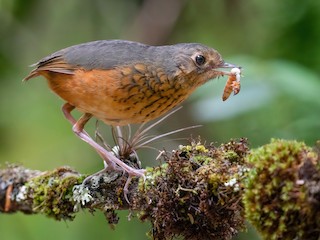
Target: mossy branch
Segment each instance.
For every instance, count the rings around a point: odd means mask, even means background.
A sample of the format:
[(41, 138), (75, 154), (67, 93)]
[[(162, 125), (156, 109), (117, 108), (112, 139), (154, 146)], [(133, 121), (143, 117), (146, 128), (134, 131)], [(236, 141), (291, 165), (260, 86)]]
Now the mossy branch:
[(67, 167), (63, 167), (47, 172), (43, 172), (26, 169), (21, 166), (9, 166), (0, 171), (0, 211), (6, 213), (20, 211), (31, 214), (42, 213), (57, 220), (66, 219), (73, 219), (80, 208), (86, 208), (91, 211), (102, 210), (111, 226), (119, 222), (115, 210), (128, 209), (136, 212), (141, 220), (149, 220), (152, 224), (152, 238), (157, 239), (169, 239), (179, 235), (187, 239), (231, 239), (236, 233), (244, 228), (245, 216), (257, 229), (265, 239), (319, 239), (320, 180), (318, 152), (308, 147), (303, 143), (292, 141), (274, 140), (269, 144), (250, 152), (245, 139), (239, 139), (216, 147), (212, 145), (206, 146), (197, 141), (192, 141), (188, 146), (182, 146), (171, 153), (164, 153), (162, 157), (165, 163), (158, 167), (147, 169), (146, 179), (133, 179), (129, 188), (129, 195), (130, 204), (125, 201), (123, 191), (127, 176), (121, 172), (106, 172), (98, 174), (82, 185), (84, 176)]
[(264, 239), (277, 240), (275, 239), (290, 240), (295, 239), (316, 240), (320, 239), (320, 145), (320, 141), (314, 149), (307, 146), (302, 142), (281, 140), (272, 140), (270, 144), (267, 144), (257, 149), (253, 149), (246, 159), (247, 164), (251, 165), (245, 182), (243, 200), (247, 219), (252, 223), (260, 233)]

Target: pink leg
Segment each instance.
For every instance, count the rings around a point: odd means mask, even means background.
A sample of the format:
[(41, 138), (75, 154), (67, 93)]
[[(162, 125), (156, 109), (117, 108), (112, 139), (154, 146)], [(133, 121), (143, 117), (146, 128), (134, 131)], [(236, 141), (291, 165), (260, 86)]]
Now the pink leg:
[[(73, 125), (75, 125), (77, 121), (71, 114), (71, 111), (75, 109), (76, 108), (72, 105), (68, 103), (65, 103), (62, 108), (63, 113), (66, 119)], [(108, 170), (110, 166), (107, 165), (108, 160), (104, 158), (106, 157), (105, 156), (100, 154), (100, 152), (96, 152), (104, 159), (104, 165), (106, 170)], [(90, 137), (88, 133), (83, 129), (83, 133)], [(89, 120), (88, 118), (87, 122)], [(114, 169), (113, 167), (112, 169)]]
[(62, 106), (62, 110), (65, 117), (73, 126), (76, 122), (76, 119), (71, 115), (71, 111), (75, 109), (75, 107), (68, 103), (66, 103)]
[(81, 118), (77, 121), (73, 118), (70, 112), (75, 108), (67, 102), (63, 107), (63, 112), (65, 116), (73, 125), (73, 130), (76, 135), (81, 139), (86, 142), (93, 147), (104, 160), (107, 164), (109, 170), (118, 170), (119, 167), (129, 174), (128, 178), (123, 190), (125, 199), (129, 203), (127, 195), (128, 191), (128, 187), (131, 181), (133, 176), (141, 177), (145, 178), (145, 169), (136, 169), (129, 166), (119, 159), (111, 152), (108, 151), (101, 146), (92, 139), (84, 130), (84, 126), (89, 120), (92, 116), (91, 114), (87, 113), (81, 116)]
[(143, 177), (146, 170), (142, 169), (136, 169), (129, 166), (119, 159), (111, 152), (108, 151), (101, 146), (85, 133), (83, 132), (83, 128), (86, 123), (92, 116), (91, 114), (86, 113), (75, 123), (77, 124), (73, 125), (73, 130), (76, 135), (81, 139), (86, 142), (90, 145), (99, 153), (104, 156), (106, 157), (104, 158), (108, 165), (112, 167), (112, 169), (116, 170), (115, 164), (116, 165), (120, 167), (130, 175), (128, 176), (134, 176)]

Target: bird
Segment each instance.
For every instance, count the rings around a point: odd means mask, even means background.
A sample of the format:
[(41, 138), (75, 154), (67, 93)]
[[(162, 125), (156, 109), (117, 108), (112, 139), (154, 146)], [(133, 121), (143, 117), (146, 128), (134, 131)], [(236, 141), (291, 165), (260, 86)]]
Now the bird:
[[(199, 43), (180, 43), (172, 45), (155, 46), (147, 45), (142, 43), (124, 40), (99, 40), (71, 46), (55, 52), (43, 58), (31, 66), (35, 68), (23, 79), (26, 81), (42, 75), (47, 81), (50, 89), (65, 101), (62, 111), (66, 119), (73, 125), (72, 130), (78, 137), (93, 147), (103, 159), (107, 170), (122, 170), (128, 173), (128, 179), (134, 177), (145, 177), (145, 170), (129, 166), (111, 152), (107, 150), (94, 141), (84, 129), (87, 122), (93, 117), (111, 126), (122, 126), (130, 124), (146, 123), (163, 115), (184, 101), (200, 86), (212, 79), (229, 74), (224, 68), (234, 68), (236, 65), (225, 62), (217, 50)], [(70, 113), (75, 109), (84, 114), (77, 121)], [(128, 192), (128, 180), (123, 191)]]

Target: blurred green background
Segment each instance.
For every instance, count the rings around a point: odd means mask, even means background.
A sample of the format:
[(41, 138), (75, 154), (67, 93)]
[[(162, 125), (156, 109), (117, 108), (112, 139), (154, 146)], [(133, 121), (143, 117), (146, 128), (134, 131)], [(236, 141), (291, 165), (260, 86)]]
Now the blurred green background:
[[(93, 0), (78, 1), (74, 0), (0, 0), (0, 113), (0, 163), (3, 167), (5, 162), (21, 163), (28, 168), (44, 170), (49, 170), (64, 165), (68, 165), (84, 173), (92, 173), (102, 168), (102, 162), (93, 150), (75, 137), (68, 122), (64, 119), (60, 110), (63, 101), (50, 92), (43, 78), (34, 79), (25, 84), (21, 81), (30, 71), (28, 65), (57, 50), (74, 44), (101, 39), (125, 39), (139, 41), (150, 44), (168, 44), (182, 42), (198, 42), (214, 47), (221, 53), (225, 60), (243, 67), (243, 74), (241, 92), (235, 97), (231, 96), (225, 103), (221, 99), (226, 77), (212, 81), (200, 88), (183, 104), (184, 108), (154, 130), (160, 134), (180, 127), (202, 124), (202, 128), (183, 133), (178, 137), (200, 136), (203, 140), (219, 144), (233, 138), (248, 137), (252, 148), (267, 143), (271, 137), (301, 140), (312, 146), (319, 137), (320, 120), (320, 1), (312, 0), (299, 1), (295, 0), (271, 1), (245, 0), (200, 0), (196, 1), (168, 0), (159, 1), (153, 0), (117, 0), (113, 1)], [(127, 222), (128, 212), (120, 212), (120, 223), (114, 231), (109, 228), (102, 214), (98, 212), (93, 216), (87, 212), (80, 212), (73, 222), (56, 222), (41, 216), (26, 216), (21, 214), (7, 215), (0, 214), (0, 227), (1, 239), (13, 240), (18, 239), (47, 239), (146, 239), (145, 232), (151, 227), (146, 223), (141, 223), (136, 219)], [(154, 165), (159, 164), (153, 160), (158, 152), (141, 151), (139, 155), (145, 165)], [(170, 150), (187, 141), (166, 141), (153, 146)], [(259, 239), (250, 228), (248, 232), (240, 234), (236, 239)], [(91, 121), (88, 127), (93, 132), (95, 121)], [(104, 128), (105, 136), (110, 135), (109, 128)]]

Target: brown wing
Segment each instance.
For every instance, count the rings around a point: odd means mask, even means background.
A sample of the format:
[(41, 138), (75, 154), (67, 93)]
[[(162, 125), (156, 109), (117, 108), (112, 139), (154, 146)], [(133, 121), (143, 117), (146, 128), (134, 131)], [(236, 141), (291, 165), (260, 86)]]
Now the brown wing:
[(40, 73), (49, 72), (53, 72), (65, 74), (73, 74), (75, 69), (77, 69), (75, 67), (65, 62), (62, 56), (49, 56), (32, 65), (31, 66), (36, 68), (31, 71), (28, 76), (27, 76), (22, 80), (25, 81), (43, 74)]

